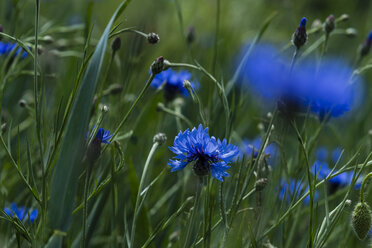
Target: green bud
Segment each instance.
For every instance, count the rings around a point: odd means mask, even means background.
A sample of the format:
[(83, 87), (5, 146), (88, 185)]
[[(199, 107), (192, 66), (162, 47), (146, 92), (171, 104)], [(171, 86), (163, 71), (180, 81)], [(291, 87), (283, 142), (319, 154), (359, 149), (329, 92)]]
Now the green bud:
[(363, 202), (359, 202), (355, 207), (352, 213), (352, 226), (357, 236), (360, 240), (364, 240), (366, 237), (371, 227), (372, 220), (371, 215), (371, 211), (370, 207), (367, 203)]

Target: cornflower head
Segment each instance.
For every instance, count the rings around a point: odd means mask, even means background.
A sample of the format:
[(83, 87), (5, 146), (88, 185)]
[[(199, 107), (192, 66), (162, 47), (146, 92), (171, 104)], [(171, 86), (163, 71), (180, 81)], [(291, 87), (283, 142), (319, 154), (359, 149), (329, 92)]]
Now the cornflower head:
[(214, 137), (210, 137), (208, 133), (208, 128), (205, 128), (200, 124), (197, 129), (193, 128), (191, 131), (187, 130), (178, 134), (175, 138), (173, 146), (168, 148), (177, 155), (172, 159), (170, 159), (168, 164), (172, 167), (171, 172), (181, 170), (191, 163), (193, 163), (193, 170), (196, 175), (200, 176), (204, 176), (211, 173), (212, 177), (217, 179), (223, 182), (223, 177), (226, 177), (230, 175), (225, 171), (230, 167), (229, 165), (239, 153), (238, 147), (232, 144), (227, 143), (226, 138), (222, 141)]
[[(174, 100), (177, 95), (177, 94), (181, 94), (185, 96), (189, 96), (189, 94), (187, 90), (183, 86), (183, 82), (186, 80), (190, 81), (192, 77), (192, 74), (185, 70), (175, 71), (170, 68), (170, 69), (162, 71), (162, 72), (156, 75), (151, 84), (153, 88), (157, 89), (164, 85), (164, 97), (166, 101), (170, 101)], [(194, 90), (197, 88), (198, 84), (197, 82), (193, 83), (194, 82), (190, 82)]]
[(4, 55), (4, 56), (8, 55), (14, 51), (16, 49), (14, 56), (18, 56), (20, 53), (22, 59), (27, 57), (28, 53), (25, 51), (20, 47), (19, 46), (17, 50), (17, 44), (15, 43), (11, 43), (1, 42), (0, 40), (0, 55)]
[[(309, 190), (309, 187), (303, 183), (297, 180), (291, 179), (288, 183), (286, 180), (282, 180), (281, 183), (281, 188), (279, 194), (279, 198), (281, 201), (285, 200), (289, 203), (291, 201), (293, 197), (298, 198), (303, 194)], [(310, 200), (310, 195), (308, 195), (304, 200), (304, 204), (309, 204)], [(317, 191), (315, 191), (314, 197), (314, 201), (316, 201), (319, 197), (319, 195)]]
[(109, 135), (109, 131), (107, 129), (107, 131), (103, 128), (98, 129), (93, 139), (92, 135), (93, 137), (95, 127), (93, 127), (91, 134), (90, 136), (88, 131), (87, 134), (87, 139), (91, 139), (91, 141), (88, 146), (87, 153), (87, 157), (88, 161), (92, 164), (93, 163), (97, 160), (100, 155), (101, 151), (101, 143), (110, 144), (109, 140), (112, 136), (113, 135)]
[(28, 208), (21, 206), (23, 207), (19, 207), (14, 203), (13, 202), (10, 206), (5, 208), (4, 211), (7, 215), (14, 218), (18, 218), (21, 221), (27, 221), (29, 218), (29, 222), (30, 221), (32, 225), (38, 215), (38, 210), (36, 209)]
[(243, 71), (243, 76), (253, 90), (258, 92), (263, 96), (268, 99), (278, 103), (279, 109), (284, 112), (306, 112), (309, 110), (316, 115), (322, 120), (326, 117), (339, 117), (356, 105), (356, 99), (361, 98), (361, 79), (355, 75), (351, 82), (352, 68), (342, 60), (324, 57), (320, 66), (315, 59), (310, 59), (298, 64), (296, 68), (291, 72), (289, 66), (291, 64), (289, 59), (283, 56), (278, 54), (275, 48), (267, 44), (257, 46), (255, 50), (251, 53), (245, 64)]

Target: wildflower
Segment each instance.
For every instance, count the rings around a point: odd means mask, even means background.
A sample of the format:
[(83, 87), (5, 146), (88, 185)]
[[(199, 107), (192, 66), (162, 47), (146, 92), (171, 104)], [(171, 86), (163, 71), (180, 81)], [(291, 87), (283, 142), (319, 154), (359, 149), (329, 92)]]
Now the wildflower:
[(291, 64), (288, 58), (278, 55), (275, 49), (269, 45), (260, 45), (251, 53), (245, 64), (243, 75), (249, 81), (249, 85), (253, 90), (257, 91), (266, 98), (273, 100), (279, 103), (280, 110), (286, 110), (284, 112), (306, 112), (309, 110), (320, 117), (320, 121), (327, 117), (338, 117), (350, 110), (355, 106), (355, 99), (360, 98), (360, 78), (356, 76), (353, 82), (349, 81), (353, 71), (348, 64), (341, 60), (329, 58), (323, 58), (321, 65), (319, 66), (316, 60), (312, 59), (299, 63), (295, 70), (290, 73), (289, 65)]
[[(179, 93), (185, 96), (189, 96), (189, 94), (187, 90), (183, 85), (184, 81), (187, 80), (189, 81), (192, 77), (191, 73), (185, 70), (178, 71), (178, 72), (171, 69), (162, 72), (156, 75), (154, 79), (151, 84), (152, 87), (157, 89), (163, 85), (164, 85), (164, 97), (167, 101), (171, 101), (172, 100), (176, 97), (177, 93)], [(191, 85), (195, 90), (197, 83), (192, 83), (191, 81)]]
[[(315, 175), (322, 180), (326, 178), (333, 171), (329, 166), (328, 162), (328, 158), (331, 157), (331, 162), (335, 164), (340, 159), (342, 148), (335, 148), (330, 155), (327, 149), (322, 147), (317, 150), (316, 155), (316, 160), (313, 165), (311, 169), (311, 173)], [(342, 187), (350, 185), (352, 181), (353, 175), (353, 171), (348, 171), (340, 174), (332, 178), (328, 181), (332, 186), (336, 188), (340, 186)], [(354, 187), (358, 190), (361, 186), (361, 180), (357, 180), (357, 181)], [(338, 173), (335, 170), (332, 174)]]
[(36, 209), (22, 207), (18, 207), (15, 203), (12, 203), (11, 206), (5, 208), (4, 211), (7, 215), (14, 218), (15, 217), (19, 219), (21, 221), (26, 221), (29, 219), (32, 225), (33, 221), (34, 222), (38, 215), (38, 210)]
[(229, 167), (230, 162), (239, 154), (239, 150), (237, 146), (227, 143), (226, 138), (222, 141), (214, 137), (210, 137), (208, 133), (208, 128), (203, 129), (203, 127), (200, 123), (198, 129), (194, 128), (190, 132), (188, 129), (182, 133), (181, 130), (175, 138), (173, 146), (168, 148), (177, 155), (173, 159), (170, 159), (168, 164), (172, 167), (172, 172), (181, 170), (194, 161), (193, 170), (197, 176), (204, 176), (210, 173), (215, 178), (223, 182), (223, 177), (230, 176), (226, 171)]
[(1, 42), (0, 40), (0, 55), (7, 55), (11, 54), (16, 48), (17, 50), (15, 51), (14, 56), (18, 56), (20, 53), (22, 59), (27, 57), (28, 53), (25, 51), (20, 47), (17, 48), (18, 45), (15, 43), (9, 43)]
[(294, 33), (292, 37), (292, 42), (296, 49), (300, 49), (306, 42), (307, 40), (306, 25), (307, 21), (306, 17), (303, 17), (299, 25)]
[[(101, 151), (101, 143), (110, 144), (109, 140), (112, 136), (113, 135), (109, 135), (109, 130), (105, 131), (105, 129), (103, 128), (99, 128), (95, 136), (92, 140), (88, 146), (87, 151), (87, 157), (88, 161), (92, 164), (97, 160), (100, 155)], [(89, 135), (89, 132), (87, 132), (87, 138), (91, 139), (92, 135)], [(94, 126), (91, 133), (93, 134), (94, 130)]]
[[(284, 200), (285, 195), (286, 197), (286, 201), (291, 201), (295, 194), (296, 199), (297, 198), (301, 197), (301, 195), (310, 190), (309, 189), (309, 187), (299, 181), (293, 179), (288, 182), (284, 180), (282, 180), (281, 185), (281, 189), (279, 194), (279, 198), (280, 200)], [(310, 195), (309, 195), (304, 199), (304, 203), (307, 204), (310, 202)], [(314, 201), (316, 201), (319, 197), (318, 193), (319, 192), (315, 191), (314, 196)]]
[(169, 69), (170, 65), (169, 61), (164, 59), (164, 57), (160, 56), (151, 64), (150, 69), (151, 73), (155, 75), (156, 75), (164, 71)]
[[(242, 144), (240, 148), (240, 156), (241, 158), (243, 155), (252, 156), (253, 154), (253, 158), (257, 158), (260, 148), (261, 148), (262, 140), (260, 137), (256, 137), (255, 139), (251, 140), (247, 139), (243, 139)], [(274, 163), (275, 162), (271, 159), (277, 154), (277, 146), (273, 143), (269, 143), (263, 152), (263, 156), (268, 157), (270, 157), (270, 163)]]

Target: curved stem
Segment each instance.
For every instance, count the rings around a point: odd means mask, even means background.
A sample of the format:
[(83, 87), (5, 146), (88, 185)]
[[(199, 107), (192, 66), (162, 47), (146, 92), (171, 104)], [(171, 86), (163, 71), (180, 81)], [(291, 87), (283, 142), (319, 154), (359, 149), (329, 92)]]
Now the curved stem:
[(371, 176), (372, 178), (372, 172), (370, 173), (364, 178), (361, 186), (360, 195), (360, 200), (363, 204), (364, 200), (364, 191), (365, 185), (367, 181)]
[[(139, 213), (141, 209), (140, 204), (140, 199), (141, 193), (143, 189), (143, 185), (147, 174), (150, 162), (157, 148), (159, 147), (159, 143), (155, 142), (152, 147), (147, 158), (142, 174), (139, 187), (138, 190), (136, 200), (134, 211), (134, 215), (131, 230), (130, 247), (134, 247), (134, 240), (135, 236), (136, 224)], [(142, 201), (144, 200), (143, 198)]]
[(226, 116), (226, 126), (225, 135), (228, 140), (230, 137), (230, 111), (228, 101), (225, 92), (224, 88), (216, 78), (215, 78), (209, 73), (201, 66), (199, 65), (195, 65), (184, 63), (170, 63), (170, 67), (184, 67), (194, 69), (202, 72), (215, 83), (218, 89), (218, 92), (222, 102)]

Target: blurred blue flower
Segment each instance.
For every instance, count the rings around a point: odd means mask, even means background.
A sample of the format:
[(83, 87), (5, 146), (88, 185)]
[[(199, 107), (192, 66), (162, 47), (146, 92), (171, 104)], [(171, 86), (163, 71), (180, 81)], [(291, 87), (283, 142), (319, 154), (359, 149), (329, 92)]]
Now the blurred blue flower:
[(173, 146), (168, 148), (177, 155), (173, 159), (170, 159), (168, 164), (172, 167), (172, 172), (180, 170), (187, 166), (189, 163), (194, 162), (193, 169), (195, 173), (201, 177), (210, 173), (215, 178), (223, 182), (223, 177), (230, 176), (226, 171), (229, 167), (230, 162), (239, 154), (239, 150), (237, 146), (227, 143), (226, 138), (222, 141), (214, 137), (210, 137), (208, 133), (208, 128), (203, 129), (203, 127), (200, 123), (198, 129), (194, 128), (190, 132), (188, 129), (182, 133), (181, 130), (175, 138)]
[[(192, 74), (185, 70), (175, 71), (170, 68), (170, 69), (163, 71), (160, 73), (156, 75), (151, 84), (153, 88), (157, 89), (163, 85), (164, 83), (164, 89), (166, 96), (170, 99), (174, 98), (175, 97), (177, 93), (179, 93), (185, 96), (189, 96), (189, 94), (187, 90), (183, 86), (183, 82), (186, 80), (190, 81), (192, 77)], [(196, 83), (190, 82), (194, 90), (198, 87), (198, 82), (194, 82)]]
[[(28, 54), (26, 51), (25, 51), (15, 43), (9, 43), (1, 42), (0, 40), (0, 55), (8, 55), (13, 52), (13, 50), (17, 49), (14, 54), (14, 56), (18, 56), (21, 52), (21, 58), (26, 58)], [(18, 50), (17, 48), (18, 46)]]
[[(316, 151), (316, 160), (311, 168), (311, 172), (313, 175), (317, 175), (318, 178), (322, 180), (326, 178), (330, 174), (332, 170), (329, 166), (328, 161), (328, 152), (326, 148), (322, 147)], [(333, 185), (338, 186), (347, 186), (351, 183), (353, 176), (353, 171), (348, 171), (340, 174), (330, 179), (328, 182)], [(343, 150), (339, 147), (333, 150), (331, 154), (331, 162), (334, 164), (340, 159), (342, 151)], [(361, 179), (358, 179), (354, 187), (358, 190), (361, 186)], [(337, 173), (336, 169), (332, 174)]]
[[(105, 131), (105, 129), (103, 128), (99, 128), (92, 142), (97, 143), (101, 143), (110, 144), (109, 140), (112, 136), (113, 135), (109, 135), (110, 130)], [(89, 134), (89, 132), (87, 132), (87, 139), (89, 139), (92, 137)], [(95, 126), (94, 128), (93, 126), (92, 133), (93, 134)]]
[[(296, 180), (291, 180), (288, 182), (282, 179), (281, 183), (281, 187), (279, 195), (279, 199), (283, 201), (285, 196), (286, 196), (286, 201), (290, 202), (296, 193), (296, 198), (302, 197), (300, 196), (305, 193), (309, 190), (309, 186)], [(310, 195), (308, 195), (304, 200), (304, 204), (309, 204), (310, 200)], [(314, 203), (319, 197), (319, 195), (317, 191), (315, 191), (314, 196)]]
[(15, 203), (12, 203), (10, 207), (6, 207), (4, 210), (4, 211), (8, 216), (13, 217), (17, 217), (19, 220), (24, 221), (28, 220), (28, 217), (31, 223), (33, 223), (38, 215), (38, 210), (36, 209), (22, 207), (18, 207)]
[[(256, 139), (251, 140), (247, 139), (243, 139), (241, 148), (240, 149), (240, 157), (244, 157), (242, 156), (244, 155), (251, 157), (253, 153), (253, 158), (257, 158), (259, 151), (261, 147), (262, 139), (259, 137), (254, 138)], [(278, 152), (278, 148), (277, 147), (274, 143), (269, 143), (266, 147), (263, 155), (270, 157), (270, 163), (273, 163), (272, 159), (273, 159)]]
[(360, 94), (360, 79), (357, 77), (353, 77), (353, 82), (350, 81), (353, 70), (349, 65), (340, 59), (324, 58), (320, 64), (314, 59), (309, 59), (296, 65), (292, 72), (290, 72), (290, 59), (278, 54), (276, 49), (272, 46), (268, 45), (258, 45), (252, 52), (244, 65), (243, 76), (249, 82), (249, 86), (254, 90), (260, 93), (265, 97), (275, 101), (283, 102), (285, 106), (292, 108), (294, 106), (298, 111), (306, 112), (310, 107), (310, 111), (318, 115), (321, 119), (328, 115), (332, 117), (337, 117), (342, 115), (353, 107), (354, 101)]

